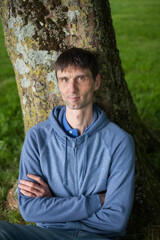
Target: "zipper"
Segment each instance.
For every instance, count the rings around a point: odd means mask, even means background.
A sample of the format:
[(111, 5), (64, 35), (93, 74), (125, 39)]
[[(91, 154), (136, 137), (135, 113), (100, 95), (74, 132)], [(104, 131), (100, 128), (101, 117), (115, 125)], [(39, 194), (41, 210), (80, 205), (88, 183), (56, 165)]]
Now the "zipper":
[(75, 192), (76, 196), (80, 195), (78, 193), (78, 168), (77, 155), (76, 140), (77, 139), (72, 139), (72, 146), (74, 154), (74, 172), (75, 186)]

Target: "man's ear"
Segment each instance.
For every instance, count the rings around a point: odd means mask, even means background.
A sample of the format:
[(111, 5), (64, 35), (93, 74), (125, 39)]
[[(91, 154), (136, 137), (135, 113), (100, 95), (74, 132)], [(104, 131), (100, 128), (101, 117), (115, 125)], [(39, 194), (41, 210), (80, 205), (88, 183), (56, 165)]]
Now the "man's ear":
[(94, 88), (95, 91), (99, 89), (101, 82), (101, 78), (100, 74), (97, 74), (95, 81)]

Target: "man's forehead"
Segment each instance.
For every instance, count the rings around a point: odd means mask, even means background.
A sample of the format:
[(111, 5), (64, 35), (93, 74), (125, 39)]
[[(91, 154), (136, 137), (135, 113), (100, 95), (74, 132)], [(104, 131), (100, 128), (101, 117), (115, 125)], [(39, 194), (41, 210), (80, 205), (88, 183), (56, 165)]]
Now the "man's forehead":
[(75, 66), (72, 66), (70, 65), (66, 67), (62, 70), (58, 69), (60, 70), (57, 70), (57, 75), (73, 74), (88, 74), (86, 75), (91, 74), (91, 71), (88, 69), (90, 68), (83, 68)]

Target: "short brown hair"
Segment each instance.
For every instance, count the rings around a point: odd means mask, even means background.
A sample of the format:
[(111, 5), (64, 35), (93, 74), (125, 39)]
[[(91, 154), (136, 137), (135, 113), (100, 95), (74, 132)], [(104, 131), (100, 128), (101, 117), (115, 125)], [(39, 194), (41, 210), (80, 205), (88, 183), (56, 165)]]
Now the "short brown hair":
[(95, 56), (90, 51), (80, 48), (72, 47), (74, 48), (69, 49), (65, 51), (60, 55), (55, 63), (55, 67), (56, 75), (57, 77), (57, 71), (59, 70), (63, 71), (64, 69), (70, 65), (72, 66), (79, 67), (83, 69), (88, 68), (91, 72), (94, 80), (95, 80), (98, 73), (98, 64)]

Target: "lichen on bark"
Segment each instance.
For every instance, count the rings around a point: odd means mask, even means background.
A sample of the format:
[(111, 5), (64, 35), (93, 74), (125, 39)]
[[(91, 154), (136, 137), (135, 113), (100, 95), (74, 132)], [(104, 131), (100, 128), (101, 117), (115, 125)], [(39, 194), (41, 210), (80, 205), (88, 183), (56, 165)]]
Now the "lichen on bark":
[(5, 0), (1, 5), (1, 13), (4, 26), (5, 37), (6, 45), (14, 67), (19, 94), (20, 96), (22, 109), (26, 131), (33, 125), (47, 118), (48, 113), (55, 103), (62, 102), (58, 92), (54, 70), (54, 63), (58, 55), (68, 47), (76, 46), (90, 49), (95, 52), (100, 41), (99, 36), (99, 32), (96, 31), (98, 26), (93, 10), (91, 1), (81, 1), (80, 6), (78, 1), (62, 1), (63, 3), (59, 1), (48, 1), (28, 0), (21, 1)]

